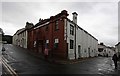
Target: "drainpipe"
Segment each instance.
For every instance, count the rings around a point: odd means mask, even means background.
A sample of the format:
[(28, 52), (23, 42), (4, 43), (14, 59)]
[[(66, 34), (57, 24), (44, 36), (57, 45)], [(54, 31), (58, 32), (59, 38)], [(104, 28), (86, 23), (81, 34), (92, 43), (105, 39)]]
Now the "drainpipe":
[(76, 23), (75, 25), (75, 60), (76, 58)]

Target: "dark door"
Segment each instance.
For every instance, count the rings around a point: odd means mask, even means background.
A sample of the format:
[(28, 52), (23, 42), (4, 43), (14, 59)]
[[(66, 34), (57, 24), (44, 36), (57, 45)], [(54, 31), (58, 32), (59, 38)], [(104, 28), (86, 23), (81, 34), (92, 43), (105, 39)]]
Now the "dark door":
[(82, 46), (78, 45), (78, 55), (79, 57), (78, 58), (82, 57), (81, 56), (81, 47)]
[(44, 47), (43, 42), (43, 40), (38, 40), (38, 53), (43, 54)]

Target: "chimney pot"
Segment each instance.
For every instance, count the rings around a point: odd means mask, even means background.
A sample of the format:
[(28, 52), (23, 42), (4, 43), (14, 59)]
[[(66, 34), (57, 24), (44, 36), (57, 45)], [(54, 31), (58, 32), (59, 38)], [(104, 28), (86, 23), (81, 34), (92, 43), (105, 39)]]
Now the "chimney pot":
[(77, 15), (79, 15), (75, 12), (71, 13), (73, 14), (73, 22), (77, 24)]

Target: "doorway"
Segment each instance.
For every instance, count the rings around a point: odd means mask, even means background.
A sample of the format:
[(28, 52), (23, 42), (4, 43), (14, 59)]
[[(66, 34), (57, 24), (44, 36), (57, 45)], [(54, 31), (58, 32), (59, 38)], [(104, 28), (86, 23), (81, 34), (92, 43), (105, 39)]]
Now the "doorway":
[(87, 57), (91, 57), (90, 52), (90, 48), (88, 48), (88, 52), (89, 56)]
[(78, 45), (78, 58), (82, 57), (81, 56), (81, 47), (82, 46)]
[(38, 53), (43, 54), (44, 46), (43, 40), (38, 40), (37, 46), (38, 50)]

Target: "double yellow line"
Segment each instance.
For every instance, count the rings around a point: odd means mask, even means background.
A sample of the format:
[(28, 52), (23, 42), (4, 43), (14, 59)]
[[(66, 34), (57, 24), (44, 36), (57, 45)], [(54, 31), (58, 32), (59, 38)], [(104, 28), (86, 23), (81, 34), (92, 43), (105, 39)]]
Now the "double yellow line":
[(6, 69), (7, 69), (10, 74), (10, 75), (14, 76), (18, 76), (18, 74), (13, 70), (11, 66), (7, 64), (7, 60), (3, 57), (2, 58), (2, 63)]

